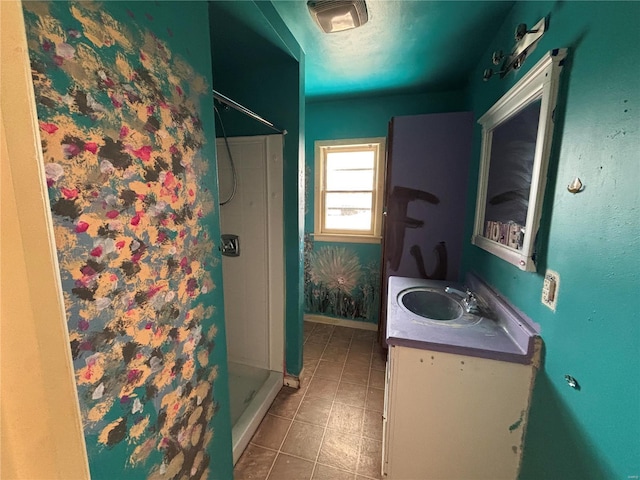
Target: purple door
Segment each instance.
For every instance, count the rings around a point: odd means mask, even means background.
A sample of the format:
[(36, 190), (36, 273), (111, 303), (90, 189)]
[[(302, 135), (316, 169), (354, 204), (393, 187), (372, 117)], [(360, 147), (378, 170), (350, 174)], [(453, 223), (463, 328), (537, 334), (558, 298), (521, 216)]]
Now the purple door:
[(392, 118), (389, 125), (382, 253), (382, 281), (380, 336), (384, 345), (386, 325), (387, 285), (389, 275), (455, 281), (459, 279), (468, 186), (468, 170), (471, 152), (473, 117), (471, 112), (450, 113), (396, 117)]

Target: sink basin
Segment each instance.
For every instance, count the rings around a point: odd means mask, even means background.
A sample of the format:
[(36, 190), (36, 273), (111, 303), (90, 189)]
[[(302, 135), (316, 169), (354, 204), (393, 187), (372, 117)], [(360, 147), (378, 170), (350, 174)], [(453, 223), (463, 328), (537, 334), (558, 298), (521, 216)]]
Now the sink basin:
[[(448, 281), (389, 276), (387, 314), (386, 341), (388, 345), (415, 348), (527, 364), (539, 356), (540, 343), (539, 328), (527, 317), (505, 301), (503, 297), (475, 276), (468, 272), (466, 284)], [(477, 312), (467, 312), (463, 305), (463, 299), (466, 295), (467, 289), (474, 293), (477, 301)], [(444, 291), (449, 287), (449, 292)]]
[(411, 312), (422, 317), (432, 320), (441, 321), (445, 321), (457, 319), (463, 315), (464, 311), (459, 302), (454, 298), (440, 291), (421, 287), (403, 290), (398, 297), (399, 304)]

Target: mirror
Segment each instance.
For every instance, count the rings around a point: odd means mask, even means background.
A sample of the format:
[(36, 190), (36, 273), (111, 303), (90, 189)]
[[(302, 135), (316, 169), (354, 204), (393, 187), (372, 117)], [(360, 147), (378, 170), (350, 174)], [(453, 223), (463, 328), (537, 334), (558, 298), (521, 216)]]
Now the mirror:
[(539, 225), (553, 130), (553, 115), (556, 103), (559, 76), (567, 49), (556, 49), (548, 53), (478, 121), (482, 126), (482, 146), (474, 231), (472, 243), (526, 271), (535, 271), (534, 254), (534, 241)]

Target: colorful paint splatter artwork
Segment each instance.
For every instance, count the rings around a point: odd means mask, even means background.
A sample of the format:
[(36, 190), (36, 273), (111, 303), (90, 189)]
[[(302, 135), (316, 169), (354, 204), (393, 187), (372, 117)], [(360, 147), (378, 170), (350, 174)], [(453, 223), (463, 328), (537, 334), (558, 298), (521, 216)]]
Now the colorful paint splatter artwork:
[[(68, 320), (69, 335), (90, 466), (93, 478), (115, 478), (102, 467), (106, 465), (121, 478), (207, 478), (211, 472), (212, 419), (220, 405), (217, 391), (226, 396), (226, 385), (218, 384), (219, 366), (211, 361), (221, 317), (215, 306), (222, 303), (221, 291), (214, 292), (222, 269), (214, 242), (218, 220), (214, 157), (212, 118), (206, 121), (212, 131), (204, 132), (202, 106), (210, 102), (210, 73), (200, 74), (150, 28), (156, 3), (24, 2), (24, 6), (46, 175)], [(201, 24), (208, 35), (205, 4)], [(166, 25), (163, 30), (171, 38), (174, 31)]]

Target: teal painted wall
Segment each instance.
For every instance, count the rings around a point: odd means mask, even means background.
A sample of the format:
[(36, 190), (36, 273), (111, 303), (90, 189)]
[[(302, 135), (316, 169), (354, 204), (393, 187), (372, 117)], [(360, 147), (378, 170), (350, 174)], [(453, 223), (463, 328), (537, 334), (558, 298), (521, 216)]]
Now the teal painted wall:
[[(302, 368), (302, 318), (303, 234), (302, 201), (304, 194), (303, 172), (304, 168), (304, 54), (269, 2), (210, 2), (214, 81), (214, 89), (235, 100), (287, 132), (284, 138), (284, 200), (285, 282), (285, 365), (287, 373), (297, 376)], [(277, 133), (271, 129), (233, 110), (219, 110), (228, 136), (263, 135)]]
[[(517, 2), (470, 79), (469, 93), (476, 116), (480, 116), (549, 49), (568, 46), (570, 52), (559, 98), (555, 138), (539, 238), (540, 260), (537, 273), (525, 273), (469, 244), (465, 250), (465, 269), (477, 272), (540, 325), (545, 346), (544, 365), (535, 386), (520, 479), (626, 479), (640, 476), (640, 318), (636, 304), (640, 285), (640, 67), (639, 2)], [(513, 42), (512, 32), (518, 23), (533, 24), (550, 13), (550, 28), (520, 72), (499, 80), (481, 81), (482, 69), (489, 67), (492, 50), (509, 49)], [(554, 314), (540, 303), (543, 275), (547, 267), (561, 274), (557, 310)], [(477, 177), (481, 128), (476, 127), (472, 185)], [(587, 185), (583, 192), (573, 196), (566, 187), (576, 175)], [(566, 373), (578, 379), (581, 390), (570, 389), (563, 378)], [(473, 207), (469, 202), (467, 238), (471, 237)], [(475, 198), (475, 186), (469, 198)]]
[[(313, 241), (314, 221), (314, 141), (387, 136), (388, 122), (394, 116), (461, 111), (466, 109), (466, 97), (462, 91), (450, 91), (421, 94), (366, 97), (307, 103), (305, 216), (305, 259), (304, 310), (306, 314), (314, 314), (374, 324), (378, 323), (380, 312), (380, 286), (379, 282), (381, 265), (381, 248), (378, 244)], [(331, 253), (342, 267), (332, 275), (348, 274), (357, 278), (354, 287), (348, 292), (329, 288), (325, 277), (323, 286), (312, 274), (314, 259), (325, 257)]]
[(106, 4), (55, 2), (44, 3), (24, 2), (25, 13), (44, 160), (80, 406), (91, 475), (95, 479), (188, 478), (232, 479), (232, 451), (220, 252), (215, 245), (220, 238), (211, 71), (207, 7), (203, 2), (111, 2)]

